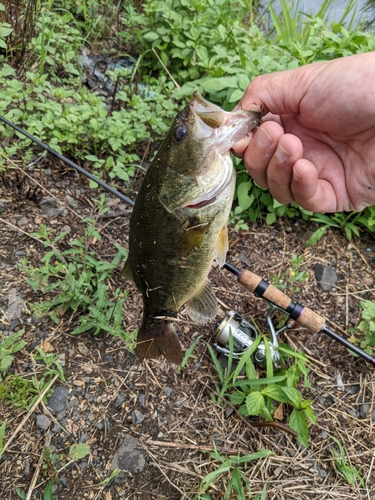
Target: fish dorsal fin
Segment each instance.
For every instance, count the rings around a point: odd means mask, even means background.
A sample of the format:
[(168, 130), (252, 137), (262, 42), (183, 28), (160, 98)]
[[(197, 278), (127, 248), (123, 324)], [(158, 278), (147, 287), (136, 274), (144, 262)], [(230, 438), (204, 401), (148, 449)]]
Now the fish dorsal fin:
[(229, 247), (228, 238), (228, 234), (227, 225), (225, 225), (220, 232), (216, 243), (215, 254), (215, 259), (218, 265), (221, 267), (224, 265), (226, 259), (226, 255)]
[(123, 276), (127, 279), (133, 280), (134, 282), (133, 274), (130, 267), (129, 260), (129, 258), (125, 263), (125, 264), (121, 272)]
[(214, 319), (217, 313), (217, 300), (215, 294), (208, 283), (206, 282), (196, 295), (193, 297), (185, 304), (187, 313), (192, 320), (198, 323), (204, 324)]

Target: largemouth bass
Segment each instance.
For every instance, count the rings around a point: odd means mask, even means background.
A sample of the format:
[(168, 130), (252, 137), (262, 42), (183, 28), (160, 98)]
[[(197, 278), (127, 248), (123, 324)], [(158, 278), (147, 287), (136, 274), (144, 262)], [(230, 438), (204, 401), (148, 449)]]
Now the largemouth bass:
[(207, 277), (214, 259), (221, 267), (224, 263), (228, 247), (227, 222), (232, 203), (235, 186), (235, 173), (229, 151), (233, 144), (248, 134), (260, 123), (261, 115), (257, 112), (241, 110), (227, 112), (206, 100), (196, 92), (187, 106), (179, 113), (145, 176), (135, 203), (130, 222), (129, 253), (123, 272), (126, 277), (133, 279), (143, 298), (144, 307), (142, 324), (138, 332), (136, 354), (141, 358), (155, 358), (163, 355), (167, 360), (177, 363), (182, 361), (182, 349), (172, 321), (185, 303), (187, 314), (194, 322), (205, 323), (216, 317), (217, 303), (215, 295), (207, 282)]

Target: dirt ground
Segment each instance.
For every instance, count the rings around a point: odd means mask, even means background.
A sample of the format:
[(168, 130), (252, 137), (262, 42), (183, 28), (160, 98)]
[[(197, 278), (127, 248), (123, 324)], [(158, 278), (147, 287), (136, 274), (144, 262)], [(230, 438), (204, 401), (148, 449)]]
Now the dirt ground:
[[(52, 389), (59, 388), (61, 408), (41, 402), (29, 414), (0, 403), (1, 421), (8, 420), (4, 443), (12, 439), (0, 462), (0, 500), (17, 500), (16, 488), (22, 489), (29, 499), (43, 499), (46, 482), (53, 472), (41, 458), (44, 445), (52, 445), (58, 453), (66, 455), (72, 443), (87, 442), (92, 449), (86, 458), (70, 463), (54, 464), (60, 482), (54, 489), (54, 498), (60, 500), (83, 499), (196, 499), (202, 477), (218, 468), (219, 463), (210, 457), (214, 444), (224, 457), (267, 449), (272, 450), (274, 455), (244, 467), (254, 497), (267, 482), (267, 499), (375, 499), (375, 378), (373, 368), (324, 335), (313, 335), (302, 329), (291, 330), (281, 340), (306, 352), (310, 361), (311, 391), (304, 389), (304, 397), (312, 399), (318, 424), (309, 426), (311, 435), (308, 448), (304, 448), (291, 436), (278, 429), (256, 429), (215, 400), (212, 390), (218, 377), (207, 347), (213, 340), (214, 324), (199, 328), (190, 324), (182, 311), (179, 334), (185, 350), (199, 333), (203, 337), (182, 372), (162, 360), (141, 362), (125, 348), (122, 340), (106, 334), (70, 335), (77, 322), (77, 315), (67, 312), (56, 326), (48, 317), (38, 320), (33, 317), (30, 305), (43, 299), (42, 294), (32, 292), (18, 266), (25, 256), (36, 266), (47, 250), (29, 235), (43, 223), (58, 233), (69, 226), (71, 237), (82, 232), (81, 217), (95, 215), (92, 199), (100, 193), (88, 189), (86, 181), (53, 159), (47, 159), (25, 177), (15, 165), (0, 181), (0, 251), (0, 329), (7, 334), (24, 327), (27, 346), (15, 356), (12, 370), (25, 377), (40, 376), (44, 369), (31, 359), (38, 345), (57, 355), (64, 369), (66, 381), (56, 380)], [(255, 222), (248, 231), (230, 231), (230, 251), (227, 260), (240, 267), (247, 267), (269, 281), (290, 269), (292, 253), (307, 257), (300, 269), (309, 272), (309, 278), (292, 297), (325, 316), (338, 333), (348, 336), (346, 330), (355, 326), (361, 319), (359, 305), (361, 299), (375, 300), (375, 240), (367, 233), (349, 243), (338, 231), (329, 231), (313, 248), (305, 249), (304, 242), (313, 228), (301, 220), (284, 220), (271, 227)], [(219, 317), (232, 308), (248, 318), (251, 314), (264, 330), (266, 304), (248, 292), (226, 271), (213, 269), (211, 279), (220, 303)], [(114, 253), (113, 240), (127, 248), (129, 208), (107, 195), (113, 217), (97, 220), (104, 240), (91, 246), (103, 260), (110, 260)], [(113, 286), (127, 287), (129, 295), (124, 307), (124, 329), (131, 331), (139, 326), (142, 314), (141, 297), (132, 285), (116, 273), (112, 280)], [(359, 469), (367, 487), (352, 487), (334, 467), (331, 449), (335, 447), (329, 435), (336, 437), (344, 447), (348, 465)], [(132, 443), (131, 436), (141, 443), (130, 468), (105, 485), (101, 482), (110, 476), (114, 456), (122, 444)], [(313, 270), (316, 263), (332, 266), (338, 275), (337, 285), (326, 293), (317, 284)], [(40, 199), (57, 198), (56, 216), (44, 215), (41, 210)], [(208, 491), (212, 499), (224, 498), (225, 475)], [(12, 321), (5, 314), (11, 304), (12, 292), (21, 305)]]

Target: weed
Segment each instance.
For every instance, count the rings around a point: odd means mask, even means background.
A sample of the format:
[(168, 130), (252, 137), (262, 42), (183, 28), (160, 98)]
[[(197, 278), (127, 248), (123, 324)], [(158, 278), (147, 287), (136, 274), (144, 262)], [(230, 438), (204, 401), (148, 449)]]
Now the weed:
[(330, 451), (332, 455), (334, 463), (336, 469), (340, 474), (344, 476), (348, 483), (353, 486), (357, 486), (357, 480), (364, 489), (365, 485), (364, 481), (359, 471), (353, 467), (348, 465), (346, 456), (345, 451), (339, 440), (330, 434), (329, 436), (336, 444), (339, 450), (339, 454), (335, 449), (331, 448)]
[[(219, 462), (220, 466), (215, 470), (206, 475), (202, 480), (200, 484), (199, 495), (198, 497), (200, 500), (212, 498), (206, 494), (202, 496), (212, 485), (221, 479), (225, 481), (225, 491), (223, 491), (223, 499), (228, 500), (235, 497), (240, 500), (245, 500), (251, 494), (251, 490), (248, 479), (245, 472), (248, 463), (273, 455), (274, 453), (269, 450), (263, 450), (249, 455), (225, 457), (215, 449), (210, 455), (211, 459)], [(258, 499), (265, 498), (266, 487), (265, 486), (261, 497), (257, 497)]]
[(362, 309), (362, 319), (358, 326), (354, 329), (349, 330), (352, 334), (350, 341), (355, 344), (358, 345), (367, 352), (372, 355), (375, 349), (375, 303), (371, 301), (368, 300), (359, 302)]
[(13, 333), (8, 336), (0, 335), (0, 382), (2, 379), (2, 374), (8, 370), (12, 363), (14, 359), (14, 354), (19, 351), (22, 350), (26, 343), (24, 340), (19, 340), (23, 334), (25, 330), (20, 330), (17, 332)]
[(306, 271), (300, 270), (301, 264), (305, 261), (305, 257), (303, 255), (299, 257), (292, 253), (291, 263), (291, 267), (284, 272), (280, 275), (275, 275), (272, 280), (272, 283), (278, 288), (282, 290), (287, 290), (291, 293), (297, 293), (301, 291), (300, 285), (306, 282), (309, 277), (309, 273)]
[(95, 239), (101, 240), (100, 234), (96, 229), (93, 220), (87, 227), (82, 238), (77, 238), (70, 241), (68, 250), (59, 251), (55, 245), (66, 236), (68, 232), (61, 233), (55, 239), (43, 224), (36, 236), (45, 242), (45, 246), (53, 248), (43, 256), (41, 268), (34, 268), (28, 265), (26, 260), (22, 261), (21, 266), (28, 276), (27, 282), (34, 291), (41, 291), (51, 297), (45, 301), (33, 306), (34, 311), (39, 317), (50, 313), (52, 319), (58, 324), (59, 316), (68, 310), (76, 311), (80, 310), (79, 326), (73, 330), (72, 334), (76, 334), (91, 330), (96, 334), (103, 330), (117, 336), (122, 330), (122, 307), (128, 294), (116, 288), (113, 294), (115, 300), (108, 298), (108, 287), (106, 283), (122, 260), (126, 258), (126, 252), (120, 245), (115, 244), (117, 252), (111, 262), (106, 262), (98, 260), (94, 251), (90, 249), (91, 242)]
[[(308, 379), (308, 361), (304, 353), (295, 351), (288, 346), (284, 345), (279, 345), (279, 351), (285, 366), (274, 371), (267, 339), (262, 338), (266, 345), (266, 376), (259, 378), (251, 357), (263, 336), (259, 334), (249, 349), (244, 353), (234, 371), (232, 372), (233, 339), (230, 334), (228, 366), (225, 372), (219, 362), (213, 349), (209, 345), (209, 351), (219, 376), (219, 383), (215, 383), (215, 387), (220, 396), (227, 396), (233, 406), (237, 406), (240, 413), (244, 416), (261, 416), (270, 421), (276, 408), (275, 401), (291, 407), (289, 422), (290, 427), (297, 432), (299, 441), (303, 446), (307, 446), (309, 437), (308, 422), (317, 423), (311, 406), (312, 400), (303, 400), (301, 392), (296, 387), (302, 377), (305, 387), (310, 387)], [(245, 370), (246, 376), (240, 376), (241, 370)]]

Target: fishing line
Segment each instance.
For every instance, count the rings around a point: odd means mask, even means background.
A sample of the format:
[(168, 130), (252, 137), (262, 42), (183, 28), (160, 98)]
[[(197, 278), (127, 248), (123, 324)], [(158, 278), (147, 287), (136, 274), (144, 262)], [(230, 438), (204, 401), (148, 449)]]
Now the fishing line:
[(53, 149), (49, 146), (45, 144), (38, 139), (4, 117), (0, 115), (0, 120), (20, 133), (62, 161), (66, 163), (91, 180), (95, 182), (109, 192), (119, 198), (130, 206), (134, 207), (134, 201), (112, 187), (106, 184), (106, 183), (75, 163)]
[[(299, 325), (305, 327), (314, 333), (325, 333), (375, 367), (375, 358), (370, 355), (341, 336), (332, 330), (326, 325), (326, 321), (323, 317), (306, 307), (294, 302), (280, 290), (269, 284), (261, 278), (248, 270), (239, 270), (233, 264), (225, 263), (224, 268), (236, 276), (241, 284), (256, 296), (262, 298), (271, 304), (279, 307), (288, 316)], [(73, 168), (86, 177), (95, 182), (103, 188), (129, 205), (133, 207), (135, 202), (107, 184), (106, 183), (41, 141), (7, 119), (0, 115), (0, 120), (41, 147), (48, 152)]]

